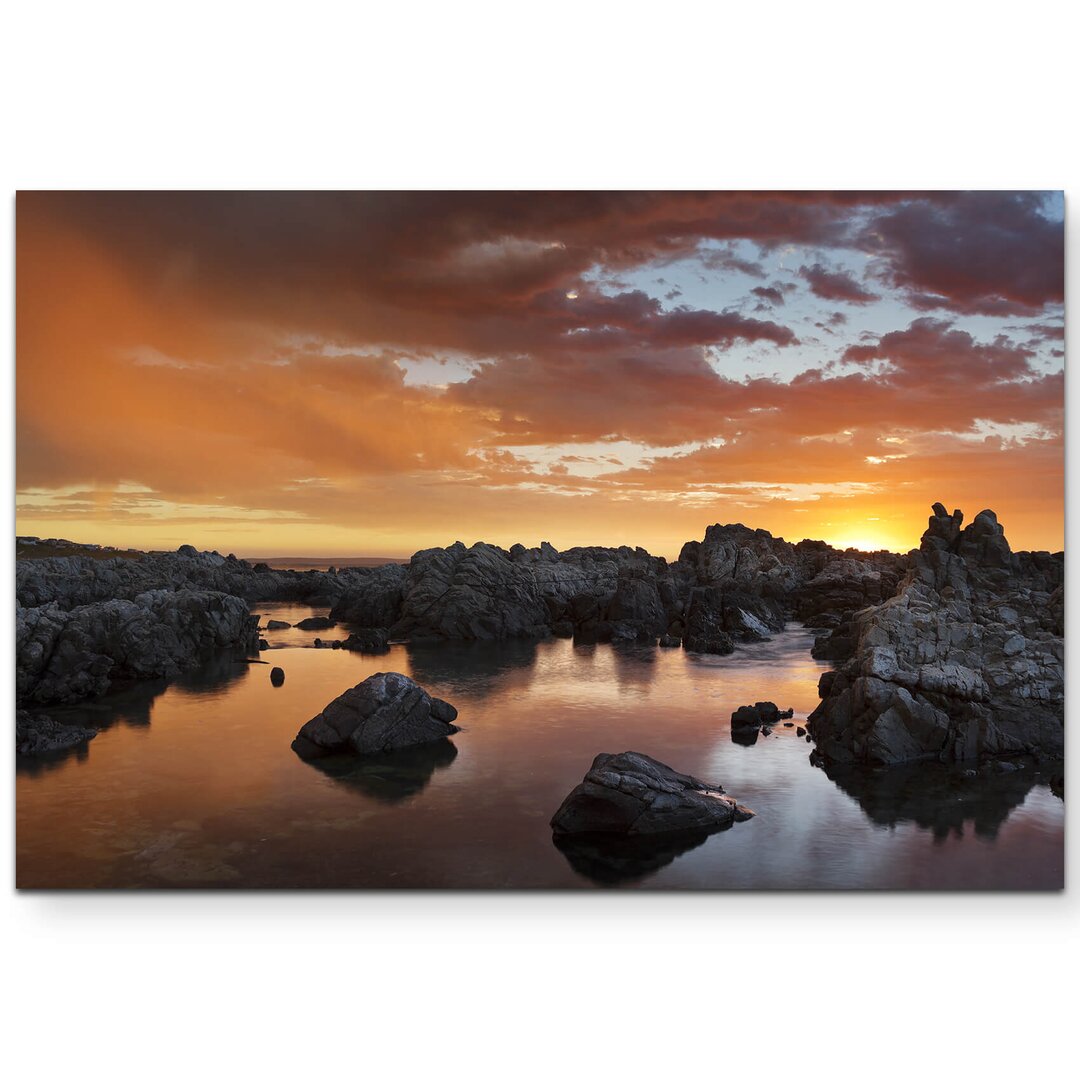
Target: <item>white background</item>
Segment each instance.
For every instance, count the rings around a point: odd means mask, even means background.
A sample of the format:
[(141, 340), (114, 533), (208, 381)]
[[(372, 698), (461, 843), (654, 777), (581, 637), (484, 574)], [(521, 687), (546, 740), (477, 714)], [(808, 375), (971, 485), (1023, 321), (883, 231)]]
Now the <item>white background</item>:
[[(1078, 184), (1075, 34), (1064, 3), (585, 3), (143, 3), (23, 3), (4, 15), (0, 67), (3, 251), (12, 253), (13, 191), (40, 187), (785, 187), (1065, 187)], [(700, 895), (14, 894), (11, 818), (3, 836), (1, 1054), (15, 1076), (394, 1075), (543, 1077), (690, 1072), (710, 1076), (1003, 1076), (1058, 1072), (1076, 1058), (1077, 890), (1056, 895), (798, 894)], [(13, 424), (13, 257), (3, 258), (4, 417)], [(0, 655), (11, 676), (11, 620), (4, 619)], [(4, 785), (12, 776), (11, 737), (1, 738)], [(14, 524), (10, 503), (2, 550), (10, 560)]]

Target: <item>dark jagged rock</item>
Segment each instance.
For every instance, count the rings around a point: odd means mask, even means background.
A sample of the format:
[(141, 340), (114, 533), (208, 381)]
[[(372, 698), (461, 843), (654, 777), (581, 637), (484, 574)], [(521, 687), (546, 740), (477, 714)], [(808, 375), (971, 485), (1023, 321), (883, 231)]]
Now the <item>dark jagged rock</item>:
[(380, 568), (359, 580), (354, 580), (338, 597), (330, 612), (330, 618), (357, 628), (388, 628), (394, 625), (401, 616), (405, 583), (407, 572), (405, 567), (397, 564), (391, 564)]
[(1056, 759), (1063, 754), (1064, 686), (1063, 595), (1064, 557), (1043, 552), (1012, 553), (994, 513), (983, 511), (964, 529), (961, 514), (937, 504), (911, 568), (894, 598), (859, 612), (832, 635), (842, 639), (835, 651), (837, 670), (818, 687), (824, 698), (808, 721), (820, 760), (834, 764), (893, 765), (918, 759), (970, 764), (986, 756), (1024, 754)]
[(291, 624), (286, 621), (271, 619), (267, 623), (265, 629), (270, 630), (291, 629)]
[(554, 623), (573, 622), (576, 636), (610, 641), (608, 607), (619, 593), (620, 576), (637, 569), (642, 578), (626, 577), (620, 601), (629, 610), (646, 614), (651, 620), (657, 613), (653, 596), (656, 587), (651, 578), (663, 573), (666, 563), (639, 549), (580, 548), (560, 553), (547, 544), (532, 550), (516, 545), (510, 552), (481, 542), (469, 548), (459, 542), (446, 549), (432, 549), (416, 553), (408, 565), (400, 619), (390, 628), (393, 638), (417, 640), (495, 640), (505, 638), (543, 638), (551, 635)]
[(459, 730), (453, 723), (458, 711), (445, 701), (433, 697), (407, 676), (392, 672), (373, 675), (336, 698), (319, 714), (302, 726), (291, 747), (304, 759), (337, 753), (374, 754), (398, 750), (444, 738)]
[(146, 553), (138, 557), (94, 558), (74, 552), (62, 557), (18, 559), (16, 566), (16, 600), (26, 608), (52, 603), (66, 609), (112, 599), (133, 599), (146, 591), (191, 589), (226, 593), (252, 601), (273, 600), (331, 604), (351, 590), (400, 577), (404, 568), (394, 565), (350, 568), (334, 574), (323, 571), (271, 570), (266, 563), (253, 564), (213, 552), (200, 552), (186, 544), (174, 553)]
[(690, 651), (723, 655), (734, 651), (734, 642), (729, 634), (723, 629), (722, 591), (716, 588), (698, 588), (693, 591), (690, 601), (683, 647)]
[(682, 832), (713, 831), (753, 816), (751, 811), (739, 805), (719, 787), (677, 772), (645, 755), (632, 752), (598, 754), (582, 781), (567, 797), (552, 818), (551, 825), (555, 834), (610, 834), (620, 837), (643, 837)]
[[(545, 542), (535, 549), (516, 544), (508, 551), (488, 544), (456, 545), (417, 552), (408, 565), (346, 568), (335, 572), (280, 570), (184, 545), (179, 551), (102, 559), (81, 554), (78, 546), (57, 547), (71, 556), (20, 559), (17, 564), (17, 598), (27, 608), (53, 603), (64, 609), (106, 600), (129, 599), (149, 590), (211, 590), (250, 600), (278, 600), (330, 605), (329, 619), (355, 629), (385, 629), (397, 640), (488, 640), (572, 635), (581, 641), (656, 640), (661, 636), (684, 638), (688, 648), (725, 652), (735, 641), (758, 640), (783, 627), (785, 619), (802, 604), (811, 616), (886, 594), (891, 578), (865, 569), (883, 560), (855, 552), (840, 553), (820, 542), (793, 544), (741, 525), (713, 525), (702, 540), (686, 544), (674, 565), (639, 548), (582, 547), (560, 552)], [(693, 593), (699, 588), (711, 589), (709, 606), (715, 608), (693, 632), (689, 624)], [(327, 624), (305, 621), (305, 629), (321, 629)]]
[(771, 727), (781, 720), (786, 720), (793, 716), (793, 710), (782, 711), (771, 700), (742, 706), (731, 715), (731, 729), (755, 729)]
[(333, 642), (331, 647), (337, 647), (352, 651), (377, 653), (387, 651), (389, 647), (389, 636), (386, 630), (378, 629), (363, 629), (352, 632), (343, 642)]
[(870, 554), (852, 552), (849, 556), (832, 559), (817, 573), (798, 588), (795, 599), (796, 614), (809, 627), (832, 627), (846, 614), (883, 601), (895, 594), (900, 582), (910, 565), (910, 557), (883, 552)]
[(256, 618), (248, 613), (246, 602), (236, 597), (198, 590), (156, 591), (140, 594), (132, 600), (110, 600), (66, 610), (54, 603), (32, 608), (16, 608), (16, 700), (47, 704), (73, 701), (100, 695), (116, 683), (176, 675), (228, 647), (256, 648)]
[(44, 714), (18, 709), (16, 713), (16, 753), (23, 756), (33, 756), (64, 751), (83, 744), (96, 736), (97, 728), (62, 724)]

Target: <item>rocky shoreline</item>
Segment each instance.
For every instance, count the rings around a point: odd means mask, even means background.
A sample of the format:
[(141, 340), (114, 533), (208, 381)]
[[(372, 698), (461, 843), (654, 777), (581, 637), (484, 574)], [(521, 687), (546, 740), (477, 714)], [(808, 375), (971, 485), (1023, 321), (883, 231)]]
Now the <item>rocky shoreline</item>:
[(136, 680), (173, 677), (223, 651), (256, 656), (261, 641), (249, 606), (260, 601), (289, 601), (322, 606), (351, 634), (341, 647), (380, 651), (390, 642), (485, 641), (566, 637), (579, 642), (637, 642), (718, 654), (730, 653), (738, 643), (765, 640), (795, 618), (820, 632), (813, 652), (836, 666), (821, 679), (822, 702), (809, 724), (817, 764), (878, 767), (926, 759), (966, 765), (986, 757), (1021, 753), (1060, 758), (1063, 742), (1063, 553), (1012, 553), (994, 514), (985, 510), (966, 529), (938, 503), (919, 550), (905, 555), (837, 550), (820, 541), (789, 542), (743, 525), (712, 525), (671, 563), (640, 548), (500, 548), (484, 543), (420, 550), (408, 563), (321, 571), (272, 570), (268, 565), (183, 546), (177, 552), (117, 555), (65, 546), (63, 556), (19, 558), (16, 565), (16, 698), (20, 709), (20, 745), (47, 747), (48, 738), (31, 738), (35, 709), (92, 698)]
[(928, 760), (968, 766), (1001, 755), (1029, 755), (1038, 759), (1059, 759), (1064, 751), (1064, 554), (1012, 552), (994, 513), (984, 510), (964, 529), (961, 510), (950, 515), (939, 502), (897, 593), (886, 601), (855, 613), (814, 650), (837, 664), (820, 679), (821, 704), (809, 718), (808, 727), (815, 742), (815, 760), (831, 765), (889, 766)]

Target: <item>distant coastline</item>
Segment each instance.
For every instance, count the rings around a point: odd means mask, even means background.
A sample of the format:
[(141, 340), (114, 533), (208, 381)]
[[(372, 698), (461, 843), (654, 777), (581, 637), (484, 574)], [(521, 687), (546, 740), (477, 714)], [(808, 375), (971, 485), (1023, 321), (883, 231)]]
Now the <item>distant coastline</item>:
[(252, 563), (265, 563), (273, 570), (326, 570), (330, 568), (361, 567), (377, 567), (392, 564), (407, 565), (410, 558), (376, 556), (366, 557), (350, 557), (346, 556), (336, 557), (302, 557), (286, 556), (274, 557), (240, 556)]

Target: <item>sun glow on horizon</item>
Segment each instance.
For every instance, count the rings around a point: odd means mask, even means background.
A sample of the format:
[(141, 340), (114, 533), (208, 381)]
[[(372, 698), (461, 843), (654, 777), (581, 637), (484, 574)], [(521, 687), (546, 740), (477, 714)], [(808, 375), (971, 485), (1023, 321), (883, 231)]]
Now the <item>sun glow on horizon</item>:
[[(249, 555), (403, 556), (460, 539), (501, 545), (638, 546), (670, 560), (714, 523), (741, 523), (796, 543), (805, 536), (842, 549), (907, 551), (918, 544), (934, 500), (964, 509), (967, 522), (986, 506), (996, 511), (1014, 550), (1060, 550), (1064, 543), (1064, 317), (1060, 221), (1048, 225), (1031, 193), (966, 193), (945, 204), (924, 193), (906, 193), (900, 232), (896, 198), (867, 195), (856, 202), (779, 193), (457, 193), (405, 195), (21, 192), (17, 201), (16, 532), (153, 551), (193, 545)], [(823, 244), (825, 238), (856, 237), (877, 221), (891, 238), (869, 273), (862, 243)], [(955, 250), (955, 265), (925, 259), (944, 235)], [(268, 228), (271, 208), (289, 228)]]

